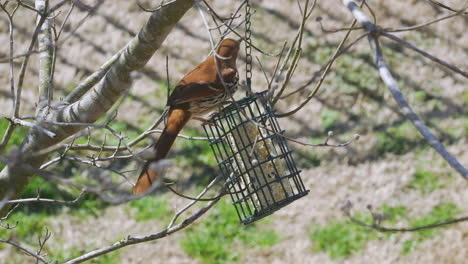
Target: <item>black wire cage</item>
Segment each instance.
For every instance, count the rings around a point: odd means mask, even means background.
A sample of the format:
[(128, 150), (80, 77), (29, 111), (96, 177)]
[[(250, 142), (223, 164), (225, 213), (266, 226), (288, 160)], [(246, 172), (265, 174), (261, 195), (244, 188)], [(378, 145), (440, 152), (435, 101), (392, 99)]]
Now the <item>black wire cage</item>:
[(231, 197), (241, 222), (246, 225), (271, 214), (277, 210), (306, 195), (309, 191), (305, 187), (287, 144), (286, 140), (282, 135), (285, 131), (280, 129), (278, 122), (270, 105), (264, 100), (265, 92), (243, 99), (224, 108), (221, 112), (214, 116), (203, 126), (219, 167), (226, 180), (227, 190)]

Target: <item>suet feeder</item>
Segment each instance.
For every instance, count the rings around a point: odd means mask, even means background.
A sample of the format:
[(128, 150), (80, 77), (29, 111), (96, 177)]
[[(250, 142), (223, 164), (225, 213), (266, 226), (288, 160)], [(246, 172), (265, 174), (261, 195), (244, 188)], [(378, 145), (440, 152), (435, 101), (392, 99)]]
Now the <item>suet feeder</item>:
[(211, 147), (219, 167), (226, 180), (226, 186), (241, 222), (246, 225), (271, 214), (277, 210), (306, 195), (309, 191), (305, 189), (300, 173), (296, 166), (285, 138), (276, 118), (273, 109), (264, 99), (265, 91), (243, 99), (226, 107), (203, 125)]

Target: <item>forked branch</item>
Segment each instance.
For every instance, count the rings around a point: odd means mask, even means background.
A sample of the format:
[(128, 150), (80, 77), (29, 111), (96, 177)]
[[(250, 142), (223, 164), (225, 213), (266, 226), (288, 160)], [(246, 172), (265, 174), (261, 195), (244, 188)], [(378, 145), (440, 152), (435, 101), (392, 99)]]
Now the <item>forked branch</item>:
[[(354, 1), (350, 0), (343, 0), (343, 4), (349, 9), (357, 21), (362, 24), (369, 33), (368, 38), (375, 62), (381, 78), (390, 91), (404, 114), (411, 122), (415, 126), (419, 132), (438, 153), (446, 160), (448, 164), (456, 170), (464, 179), (468, 180), (468, 171), (456, 158), (451, 155), (437, 138), (428, 128), (420, 118), (413, 110), (405, 98), (384, 59), (378, 39), (379, 34), (383, 33), (378, 26), (369, 21), (366, 15), (362, 12)], [(389, 37), (390, 33), (385, 33), (385, 36)], [(452, 67), (447, 67), (453, 70)]]

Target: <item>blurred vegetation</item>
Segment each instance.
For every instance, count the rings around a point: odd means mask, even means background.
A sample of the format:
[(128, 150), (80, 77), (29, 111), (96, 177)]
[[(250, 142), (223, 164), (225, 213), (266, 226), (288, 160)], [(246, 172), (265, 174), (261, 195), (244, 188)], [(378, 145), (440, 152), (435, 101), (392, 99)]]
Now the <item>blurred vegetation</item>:
[[(9, 141), (8, 144), (5, 149), (5, 153), (9, 153), (7, 152), (14, 146), (20, 147), (18, 146), (20, 146), (25, 135), (27, 134), (28, 130), (27, 128), (20, 126), (16, 127), (14, 132), (11, 136)], [(5, 133), (9, 123), (9, 121), (5, 119), (1, 118), (0, 119), (0, 139), (2, 139)], [(5, 164), (1, 162), (0, 163), (0, 170), (4, 169)]]
[[(396, 233), (382, 233), (366, 227), (361, 226), (350, 221), (340, 220), (334, 220), (324, 226), (316, 225), (312, 226), (309, 236), (313, 243), (313, 251), (322, 251), (328, 253), (332, 259), (345, 258), (351, 256), (364, 248), (371, 240), (394, 239), (400, 234)], [(413, 218), (407, 217), (408, 209), (403, 206), (393, 206), (383, 205), (377, 212), (381, 213), (386, 217), (382, 224), (385, 226), (393, 226), (400, 222), (406, 223), (411, 228), (424, 226), (449, 220), (454, 218), (461, 211), (452, 203), (441, 203), (436, 206), (428, 213), (422, 216)], [(412, 233), (411, 239), (402, 241), (402, 254), (408, 254), (425, 240), (434, 237), (440, 230), (440, 228), (433, 228)], [(365, 223), (372, 223), (371, 216), (367, 213), (357, 213), (352, 216)]]
[[(180, 168), (189, 168), (191, 175), (190, 183), (191, 183), (197, 186), (205, 186), (218, 174), (217, 163), (210, 146), (207, 141), (193, 140), (188, 140), (179, 138), (175, 147), (169, 155), (169, 158), (173, 158), (175, 165)], [(204, 136), (204, 133), (195, 129), (187, 128), (182, 131), (184, 135), (196, 137)]]
[(168, 204), (166, 197), (160, 195), (162, 194), (158, 194), (158, 196), (147, 196), (140, 199), (129, 202), (126, 208), (127, 213), (131, 216), (137, 221), (145, 221), (154, 220), (161, 221), (169, 219), (172, 215), (170, 210)]
[(270, 247), (280, 241), (280, 235), (273, 230), (260, 228), (261, 224), (264, 227), (266, 223), (265, 219), (244, 227), (240, 222), (233, 205), (225, 199), (217, 203), (210, 212), (208, 217), (196, 224), (192, 226), (185, 232), (185, 236), (181, 243), (182, 247), (186, 253), (192, 257), (199, 258), (204, 263), (216, 263), (235, 262), (242, 261), (242, 252), (249, 248), (258, 247)]
[[(437, 223), (446, 221), (454, 218), (460, 213), (460, 209), (456, 205), (452, 203), (441, 203), (436, 206), (427, 214), (423, 216), (415, 218), (410, 220), (410, 227), (418, 227)], [(439, 228), (432, 228), (419, 231), (413, 233), (413, 235), (411, 239), (403, 242), (402, 253), (407, 254), (409, 253), (425, 240), (432, 238), (442, 230)]]
[[(92, 216), (96, 216), (102, 213), (102, 209), (106, 206), (105, 203), (95, 197), (96, 195), (86, 194), (81, 200), (74, 204), (70, 205), (66, 205), (57, 203), (41, 202), (31, 202), (21, 204), (5, 222), (13, 226), (17, 223), (17, 227), (11, 230), (0, 228), (0, 237), (9, 237), (13, 235), (21, 239), (25, 239), (30, 242), (33, 237), (37, 236), (43, 232), (44, 226), (47, 226), (47, 220), (56, 216), (64, 211), (66, 211), (82, 220)], [(78, 196), (78, 192), (74, 191), (66, 191), (60, 188), (54, 183), (49, 182), (38, 176), (34, 176), (21, 197), (24, 198), (36, 198), (39, 191), (41, 198), (60, 200), (73, 200)]]
[(341, 118), (342, 116), (340, 113), (340, 112), (333, 110), (329, 108), (325, 108), (322, 112), (320, 117), (322, 122), (324, 132), (325, 131), (327, 131), (332, 130)]
[[(429, 148), (412, 125), (393, 112), (376, 118), (381, 112), (390, 110), (394, 101), (388, 102), (388, 93), (375, 70), (370, 54), (365, 50), (357, 52), (351, 50), (338, 59), (317, 98), (323, 106), (317, 117), (321, 125), (304, 133), (314, 142), (323, 142), (324, 135), (331, 129), (344, 138), (355, 133), (369, 134), (377, 140), (362, 160), (383, 158), (388, 154), (400, 155), (416, 150), (417, 155), (424, 156)], [(243, 262), (241, 253), (250, 247), (269, 247), (279, 242), (282, 235), (272, 230), (261, 228), (267, 222), (263, 219), (258, 225), (240, 226), (234, 207), (225, 200), (215, 206), (206, 217), (187, 230), (180, 242), (185, 252), (191, 256), (200, 259), (202, 263)], [(435, 128), (443, 121), (454, 124), (443, 128), (445, 133), (439, 137), (452, 143), (468, 134), (468, 118), (463, 107), (468, 104), (468, 91), (463, 91), (454, 98), (437, 97), (433, 94), (443, 94), (443, 87), (421, 87), (399, 76), (401, 88), (419, 114)], [(70, 206), (46, 203), (29, 203), (21, 205), (7, 222), (13, 225), (18, 221), (18, 227), (12, 230), (0, 229), (0, 237), (14, 237), (29, 241), (35, 241), (50, 219), (63, 212), (80, 219), (101, 215), (107, 205), (92, 195), (87, 195), (79, 203)], [(334, 259), (348, 257), (365, 247), (369, 241), (394, 238), (398, 234), (382, 234), (357, 225), (340, 218), (325, 225), (314, 225), (309, 235), (314, 245), (314, 250), (326, 252)], [(216, 163), (209, 146), (205, 141), (190, 141), (178, 138), (169, 158), (173, 158), (178, 168), (190, 168), (191, 178), (184, 186), (198, 188), (207, 184), (217, 172)], [(133, 138), (143, 131), (161, 111), (161, 106), (153, 106), (155, 99), (165, 100), (167, 93), (166, 80), (153, 81), (156, 87), (151, 89), (151, 96), (141, 97), (129, 94), (128, 101), (140, 103), (150, 115), (140, 115), (129, 121), (113, 120), (109, 125), (127, 138)], [(384, 223), (395, 224), (402, 221), (413, 227), (445, 220), (456, 215), (460, 210), (452, 203), (441, 203), (426, 215), (409, 219), (407, 207), (383, 205), (378, 211), (391, 216)], [(171, 215), (166, 196), (151, 196), (125, 204), (125, 210), (137, 221), (167, 221)], [(425, 195), (446, 186), (440, 172), (431, 171), (428, 163), (418, 166), (411, 180), (406, 186)], [(21, 197), (36, 197), (39, 188), (41, 197), (62, 200), (73, 200), (79, 191), (60, 187), (39, 177), (34, 177)], [(327, 161), (338, 156), (335, 152), (325, 154), (313, 149), (294, 151), (299, 169), (326, 166)], [(326, 46), (317, 38), (310, 37), (302, 54), (310, 62), (322, 64), (333, 54), (336, 42)], [(81, 184), (96, 185), (100, 183), (84, 173), (81, 166), (62, 161), (55, 170)], [(440, 229), (415, 232), (409, 240), (402, 242), (402, 253), (409, 254), (425, 240), (434, 237)], [(105, 141), (107, 145), (117, 144), (118, 140), (109, 131), (92, 129), (91, 143), (101, 145)], [(389, 65), (397, 65), (407, 54), (395, 46), (385, 45), (383, 49)], [(54, 248), (52, 259), (63, 260), (84, 253), (77, 248)], [(416, 41), (421, 48), (430, 48), (437, 39), (415, 32), (407, 36), (409, 41)], [(19, 146), (28, 129), (23, 127), (17, 127), (7, 147), (7, 152), (13, 146)], [(119, 263), (118, 251), (89, 262), (94, 263)], [(269, 49), (270, 40), (256, 37), (253, 41), (260, 47)], [(185, 128), (182, 133), (191, 136), (202, 136), (200, 130)], [(0, 118), (0, 139), (4, 133), (9, 121)], [(366, 212), (358, 214), (357, 218), (370, 223), (370, 218)], [(457, 110), (449, 104), (458, 100), (462, 101), (461, 110)], [(84, 144), (88, 140), (86, 136), (79, 139), (74, 143)], [(126, 166), (125, 162), (117, 161), (117, 166)], [(152, 139), (145, 139), (142, 144), (149, 144)], [(25, 263), (20, 260), (12, 260), (13, 263)], [(64, 88), (70, 91), (74, 84)], [(0, 162), (0, 170), (5, 166)]]
[[(361, 226), (344, 219), (334, 220), (323, 226), (317, 225), (313, 225), (309, 234), (309, 238), (313, 241), (313, 251), (323, 251), (329, 254), (332, 259), (344, 258), (352, 255), (364, 248), (369, 241), (379, 239), (384, 239), (387, 235), (376, 231), (372, 229)], [(395, 223), (396, 219), (406, 216), (406, 208), (402, 206), (391, 207), (385, 204), (380, 210), (384, 215), (388, 215), (387, 223)], [(368, 224), (372, 222), (371, 216), (367, 212), (352, 215), (357, 219)]]
[(390, 128), (385, 132), (378, 132), (377, 135), (378, 140), (377, 147), (377, 151), (380, 156), (386, 153), (403, 154), (409, 151), (415, 147), (423, 138), (418, 134), (413, 126), (409, 121), (405, 121), (399, 125)]
[[(48, 259), (53, 261), (57, 261), (57, 263), (61, 263), (64, 261), (72, 259), (82, 255), (87, 252), (82, 249), (75, 247), (71, 248), (53, 248), (52, 254)], [(93, 259), (89, 260), (89, 264), (110, 264), (119, 263), (120, 251), (114, 251), (109, 253)]]
[(413, 179), (406, 185), (407, 187), (412, 188), (419, 190), (422, 194), (426, 194), (431, 192), (439, 188), (443, 187), (439, 180), (441, 176), (439, 173), (434, 172), (418, 168), (413, 175)]

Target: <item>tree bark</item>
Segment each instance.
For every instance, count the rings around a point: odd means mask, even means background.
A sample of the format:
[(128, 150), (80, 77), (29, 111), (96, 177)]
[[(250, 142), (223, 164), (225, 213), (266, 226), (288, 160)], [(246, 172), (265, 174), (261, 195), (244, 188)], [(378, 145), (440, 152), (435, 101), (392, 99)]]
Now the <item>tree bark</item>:
[[(194, 3), (194, 0), (179, 0), (166, 4), (153, 13), (146, 24), (130, 42), (121, 54), (118, 60), (110, 69), (99, 83), (79, 100), (72, 104), (60, 107), (56, 110), (42, 111), (36, 111), (40, 113), (46, 113), (46, 115), (37, 117), (37, 123), (56, 134), (52, 139), (42, 132), (32, 128), (25, 138), (18, 152), (0, 173), (0, 201), (4, 200), (7, 194), (13, 191), (13, 195), (8, 199), (16, 199), (24, 189), (33, 173), (31, 168), (38, 168), (48, 156), (46, 155), (35, 156), (34, 153), (58, 143), (71, 136), (84, 127), (80, 126), (65, 126), (47, 123), (42, 121), (74, 123), (93, 123), (106, 113), (120, 97), (131, 85), (131, 72), (141, 69), (149, 60), (160, 46), (172, 29)], [(5, 214), (8, 206), (0, 206), (0, 216)], [(31, 166), (21, 166), (26, 164)]]

